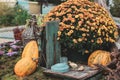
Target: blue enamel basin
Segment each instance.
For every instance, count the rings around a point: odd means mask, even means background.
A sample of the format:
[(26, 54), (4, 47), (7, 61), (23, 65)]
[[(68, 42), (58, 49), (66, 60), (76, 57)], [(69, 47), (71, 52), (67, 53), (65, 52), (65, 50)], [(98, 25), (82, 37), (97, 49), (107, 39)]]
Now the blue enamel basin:
[(65, 63), (58, 63), (56, 64), (52, 66), (51, 65), (51, 70), (55, 72), (63, 72), (61, 73), (65, 72), (68, 72), (69, 70), (69, 66)]

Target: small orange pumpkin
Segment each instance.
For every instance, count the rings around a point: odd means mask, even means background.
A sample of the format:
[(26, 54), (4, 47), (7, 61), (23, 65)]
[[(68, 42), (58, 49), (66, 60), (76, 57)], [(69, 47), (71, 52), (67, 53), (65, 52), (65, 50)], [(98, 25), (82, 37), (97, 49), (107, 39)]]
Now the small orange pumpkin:
[(34, 62), (31, 58), (27, 57), (25, 58), (23, 58), (17, 62), (14, 68), (14, 71), (17, 76), (22, 77), (26, 76), (32, 73), (36, 70), (37, 64), (36, 66), (36, 62)]
[(100, 64), (104, 66), (105, 66), (109, 63), (111, 62), (110, 52), (109, 52), (102, 50), (99, 50), (95, 51), (89, 56), (88, 61), (88, 65), (92, 67), (95, 67), (94, 64)]
[[(37, 42), (35, 40), (31, 40), (33, 41), (28, 42), (25, 47), (22, 53), (22, 58), (27, 57), (33, 58), (34, 59), (38, 59), (39, 55), (39, 52)], [(35, 61), (38, 62), (38, 60)]]

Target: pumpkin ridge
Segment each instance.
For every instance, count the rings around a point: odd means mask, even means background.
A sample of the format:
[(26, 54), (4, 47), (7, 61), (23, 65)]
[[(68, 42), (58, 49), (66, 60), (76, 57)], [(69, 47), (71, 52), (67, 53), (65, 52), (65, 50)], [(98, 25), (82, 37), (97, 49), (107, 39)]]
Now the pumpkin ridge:
[(110, 52), (109, 52), (102, 50), (97, 50), (95, 51), (89, 56), (88, 61), (88, 65), (92, 67), (95, 67), (94, 64), (100, 64), (104, 66), (105, 66), (109, 63), (111, 62)]
[[(39, 57), (39, 52), (37, 42), (35, 40), (31, 40), (33, 41), (28, 42), (25, 47), (22, 53), (22, 58), (26, 57), (30, 57), (36, 59), (40, 58)], [(38, 62), (38, 60), (35, 61)]]
[(14, 71), (17, 76), (23, 77), (31, 74), (35, 71), (37, 67), (36, 62), (34, 62), (31, 58), (27, 57), (25, 58), (20, 59), (15, 65), (14, 70)]

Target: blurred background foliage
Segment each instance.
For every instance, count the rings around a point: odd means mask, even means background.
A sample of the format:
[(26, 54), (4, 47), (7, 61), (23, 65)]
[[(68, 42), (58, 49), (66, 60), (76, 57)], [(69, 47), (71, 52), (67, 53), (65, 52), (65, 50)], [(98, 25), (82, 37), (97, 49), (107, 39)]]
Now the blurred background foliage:
[(27, 10), (23, 9), (21, 6), (17, 5), (14, 6), (16, 7), (10, 7), (4, 3), (5, 4), (1, 3), (0, 4), (1, 7), (0, 12), (0, 26), (13, 26), (14, 24), (14, 26), (18, 25), (22, 25), (26, 23), (26, 19), (30, 18), (30, 15)]
[(120, 0), (113, 0), (113, 5), (110, 6), (110, 10), (111, 14), (115, 17), (120, 17)]

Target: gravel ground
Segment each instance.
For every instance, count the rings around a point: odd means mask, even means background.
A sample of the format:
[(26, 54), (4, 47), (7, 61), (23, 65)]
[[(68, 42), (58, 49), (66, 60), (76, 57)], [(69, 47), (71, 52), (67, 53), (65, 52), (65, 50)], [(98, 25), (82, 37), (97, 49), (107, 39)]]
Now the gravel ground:
[(7, 39), (5, 38), (9, 39), (13, 39), (14, 37), (13, 31), (9, 31), (5, 32), (0, 32), (0, 38), (4, 38)]
[(0, 44), (5, 42), (14, 41), (14, 39), (6, 39), (0, 38)]
[[(10, 41), (14, 41), (14, 38), (13, 29), (17, 27), (16, 26), (14, 27), (10, 27), (0, 28), (0, 43), (9, 42)], [(21, 26), (17, 26), (21, 28), (25, 26), (23, 25)]]
[(2, 32), (11, 31), (15, 28), (17, 27), (21, 28), (26, 26), (22, 25), (21, 26), (17, 26), (7, 27), (0, 28), (0, 34)]
[(14, 41), (14, 39), (13, 32), (11, 31), (7, 31), (9, 32), (0, 32), (0, 43), (9, 42), (10, 41)]

